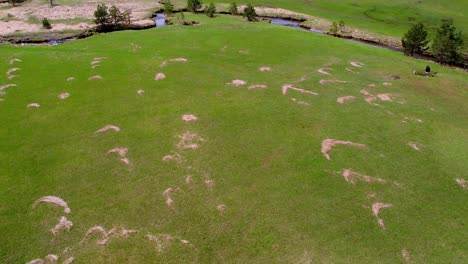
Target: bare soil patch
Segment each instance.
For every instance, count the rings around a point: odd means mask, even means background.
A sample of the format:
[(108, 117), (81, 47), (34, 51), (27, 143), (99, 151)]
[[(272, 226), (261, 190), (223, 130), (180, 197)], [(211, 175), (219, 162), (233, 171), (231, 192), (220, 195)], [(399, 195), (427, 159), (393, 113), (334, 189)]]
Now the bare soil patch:
[(249, 90), (254, 89), (266, 89), (267, 87), (266, 85), (260, 84), (255, 84), (257, 85), (252, 85), (248, 87)]
[(307, 90), (300, 88), (298, 88), (294, 86), (291, 84), (286, 84), (282, 86), (282, 91), (283, 95), (287, 95), (286, 94), (288, 90), (294, 90), (303, 93), (315, 95), (319, 95), (319, 94), (312, 91)]
[(112, 130), (116, 132), (119, 132), (120, 130), (120, 128), (114, 125), (107, 125), (102, 128), (96, 131), (95, 134), (100, 133), (106, 132)]
[(259, 68), (259, 71), (263, 72), (270, 71), (271, 71), (271, 68), (267, 66), (263, 66)]
[(167, 77), (165, 75), (164, 73), (157, 73), (154, 78), (154, 80), (161, 80)]
[(38, 205), (42, 203), (48, 203), (56, 205), (64, 208), (64, 212), (66, 213), (70, 213), (71, 211), (66, 202), (62, 199), (58, 197), (54, 196), (44, 196), (35, 201), (32, 206), (34, 208)]
[(247, 84), (247, 82), (243, 80), (241, 80), (235, 79), (237, 80), (232, 80), (231, 83), (227, 83), (229, 84), (237, 87), (238, 86), (242, 86)]
[(194, 121), (198, 120), (198, 119), (195, 115), (191, 114), (185, 114), (182, 116), (182, 120), (187, 122)]
[(351, 101), (357, 98), (354, 96), (343, 96), (345, 97), (341, 97), (337, 98), (337, 102), (341, 104), (342, 104), (348, 101)]
[(64, 216), (62, 216), (59, 221), (59, 222), (55, 227), (51, 229), (51, 232), (55, 235), (59, 233), (62, 229), (65, 229), (70, 230), (73, 225), (74, 224), (70, 221)]
[(330, 139), (326, 139), (322, 141), (322, 146), (321, 151), (328, 160), (330, 160), (330, 157), (328, 153), (334, 146), (339, 145), (346, 145), (365, 149), (369, 148), (366, 145), (358, 143), (354, 143), (350, 141), (345, 141)]

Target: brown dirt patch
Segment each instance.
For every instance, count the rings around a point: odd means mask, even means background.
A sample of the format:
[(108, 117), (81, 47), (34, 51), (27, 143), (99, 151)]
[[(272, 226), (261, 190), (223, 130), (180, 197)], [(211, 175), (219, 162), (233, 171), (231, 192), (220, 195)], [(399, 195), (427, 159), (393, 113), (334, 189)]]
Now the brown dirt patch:
[(180, 154), (176, 153), (175, 154), (169, 155), (164, 156), (162, 159), (164, 161), (172, 161), (172, 160), (176, 161), (180, 161), (181, 157)]
[(33, 260), (32, 260), (26, 263), (27, 264), (44, 264), (44, 261), (41, 259), (35, 259)]
[(121, 158), (120, 160), (123, 164), (128, 165), (130, 164), (130, 160), (127, 158)]
[(95, 134), (100, 133), (106, 132), (112, 130), (116, 132), (119, 132), (120, 130), (120, 128), (114, 125), (107, 125), (102, 128), (96, 131)]
[(270, 71), (271, 71), (271, 68), (266, 66), (263, 66), (259, 68), (259, 71), (263, 72)]
[(330, 157), (328, 153), (334, 146), (339, 145), (346, 145), (361, 148), (366, 149), (368, 148), (366, 145), (358, 143), (354, 143), (350, 141), (345, 141), (330, 139), (326, 139), (322, 141), (322, 146), (321, 151), (328, 160), (330, 160)]
[(141, 89), (137, 91), (138, 96), (139, 95), (143, 95), (144, 94), (144, 90), (141, 90)]
[(350, 183), (354, 185), (357, 181), (363, 181), (369, 183), (386, 183), (386, 180), (379, 178), (369, 176), (360, 174), (352, 171), (353, 170), (348, 169), (344, 169), (342, 173), (343, 177), (345, 178), (346, 182)]
[(26, 106), (29, 108), (39, 108), (40, 106), (40, 104), (36, 103), (31, 103)]
[(22, 60), (20, 59), (14, 58), (10, 60), (9, 63), (11, 65), (12, 65), (16, 62), (22, 62)]
[(154, 78), (154, 80), (161, 80), (166, 78), (165, 74), (163, 73), (157, 73)]
[(249, 90), (254, 89), (263, 89), (267, 88), (267, 86), (262, 84), (255, 84), (257, 85), (252, 85), (248, 87)]
[(0, 91), (2, 91), (8, 88), (18, 86), (15, 84), (8, 84), (0, 86)]
[(231, 83), (227, 83), (229, 84), (237, 87), (238, 86), (242, 86), (247, 84), (247, 82), (243, 80), (241, 80), (235, 79), (237, 80), (232, 80)]
[(460, 185), (463, 189), (468, 189), (468, 181), (461, 178), (456, 178), (455, 180), (459, 186)]
[(104, 79), (99, 75), (95, 75), (90, 77), (87, 79), (89, 80)]
[(187, 175), (185, 180), (186, 184), (191, 184), (193, 180), (192, 179), (192, 175)]
[(178, 136), (180, 140), (176, 146), (180, 149), (196, 149), (199, 147), (199, 143), (205, 140), (196, 134), (194, 134), (189, 132), (185, 132), (184, 134)]
[(357, 98), (354, 96), (343, 96), (345, 97), (341, 97), (337, 98), (337, 102), (341, 104), (342, 104), (348, 101), (351, 101)]
[(15, 72), (22, 69), (18, 68), (11, 68), (9, 69), (8, 69), (6, 73), (7, 75), (11, 75), (11, 73)]
[(250, 52), (249, 50), (239, 50), (239, 54), (247, 55), (251, 53)]
[(363, 63), (357, 62), (350, 62), (351, 65), (357, 67), (362, 67), (365, 65)]
[(393, 84), (391, 83), (386, 82), (382, 83), (384, 86), (390, 86)]
[(373, 83), (372, 83), (367, 86), (371, 87), (375, 87), (377, 86)]
[(71, 81), (75, 80), (75, 77), (70, 77), (66, 79), (68, 80), (66, 81)]
[(58, 234), (62, 229), (65, 229), (70, 230), (73, 225), (73, 223), (65, 218), (67, 217), (62, 216), (59, 221), (59, 222), (55, 227), (50, 230), (54, 235)]
[(335, 83), (347, 83), (347, 81), (339, 80), (325, 80), (323, 79), (319, 81), (320, 84)]
[(375, 217), (378, 219), (378, 223), (380, 227), (385, 228), (384, 222), (383, 219), (379, 218), (379, 214), (381, 209), (389, 208), (392, 207), (392, 204), (379, 203), (379, 202), (377, 203), (373, 203), (372, 206), (372, 211)]
[(59, 99), (63, 100), (69, 97), (71, 95), (68, 93), (61, 93), (63, 94), (59, 94), (58, 97)]
[(191, 121), (195, 121), (199, 119), (194, 115), (192, 114), (185, 114), (182, 116), (182, 120), (187, 122)]
[(404, 248), (404, 250), (403, 248), (401, 254), (405, 262), (410, 262), (411, 260), (410, 255), (408, 250)]
[(226, 205), (222, 204), (217, 206), (217, 210), (222, 211), (224, 211), (226, 209)]
[(74, 257), (71, 257), (67, 258), (65, 261), (64, 260), (62, 264), (70, 264), (76, 259)]
[(322, 74), (329, 75), (332, 75), (327, 71), (330, 70), (334, 70), (331, 68), (321, 68), (316, 71)]
[(34, 208), (38, 205), (42, 203), (48, 203), (56, 205), (64, 208), (64, 212), (66, 213), (70, 213), (71, 211), (66, 202), (62, 199), (58, 197), (54, 196), (44, 196), (35, 201), (32, 206)]
[(291, 84), (286, 84), (282, 86), (282, 91), (283, 95), (287, 95), (286, 94), (288, 90), (294, 90), (303, 93), (315, 95), (319, 95), (320, 94), (311, 91), (300, 88), (295, 87)]
[(380, 100), (385, 101), (391, 101), (389, 102), (393, 101), (392, 99), (393, 95), (389, 94), (377, 94), (377, 96)]
[(125, 148), (121, 147), (122, 148), (115, 148), (108, 151), (108, 154), (112, 153), (116, 153), (117, 154), (121, 157), (125, 157), (126, 153), (127, 155), (128, 149), (129, 148)]
[(408, 145), (413, 149), (417, 151), (421, 151), (419, 144), (418, 144), (414, 142), (409, 142)]
[(211, 186), (212, 188), (215, 184), (214, 180), (210, 179), (206, 179), (204, 182), (206, 186), (211, 188)]
[(172, 58), (174, 59), (170, 59), (162, 62), (160, 65), (161, 68), (166, 66), (168, 62), (180, 62), (184, 63), (188, 62), (188, 59), (184, 58)]

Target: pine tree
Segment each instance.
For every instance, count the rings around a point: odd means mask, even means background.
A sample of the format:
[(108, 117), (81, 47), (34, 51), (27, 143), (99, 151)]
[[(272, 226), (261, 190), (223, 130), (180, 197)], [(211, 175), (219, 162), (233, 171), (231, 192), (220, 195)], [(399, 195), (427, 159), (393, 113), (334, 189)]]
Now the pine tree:
[(213, 18), (216, 11), (216, 9), (215, 5), (211, 2), (209, 6), (209, 7), (206, 8), (205, 12), (208, 17)]
[(257, 15), (253, 6), (249, 3), (244, 9), (243, 16), (246, 17), (248, 21), (256, 21), (257, 19), (256, 20)]
[(414, 25), (404, 36), (401, 41), (402, 41), (402, 44), (404, 51), (405, 54), (412, 56), (415, 54), (421, 54), (428, 49), (427, 44), (428, 46), (427, 34), (428, 34), (424, 27), (425, 26), (421, 23)]
[(187, 10), (195, 13), (201, 6), (201, 1), (199, 0), (188, 0), (187, 3)]
[(433, 54), (438, 62), (451, 64), (455, 63), (460, 62), (462, 57), (461, 52), (463, 45), (463, 36), (461, 31), (456, 32), (456, 28), (451, 20), (445, 21), (437, 31), (435, 38), (433, 42), (432, 49)]
[(104, 4), (98, 4), (97, 7), (96, 11), (94, 13), (94, 17), (95, 17), (94, 21), (98, 26), (103, 27), (108, 23), (108, 17), (109, 15), (107, 6)]
[(43, 28), (46, 29), (51, 29), (52, 27), (50, 23), (47, 18), (43, 18), (42, 23)]
[(164, 13), (168, 16), (169, 16), (173, 13), (174, 7), (172, 3), (171, 4), (170, 0), (165, 0), (164, 3)]
[(237, 4), (234, 2), (232, 2), (229, 7), (229, 10), (228, 10), (231, 15), (238, 15), (238, 13)]

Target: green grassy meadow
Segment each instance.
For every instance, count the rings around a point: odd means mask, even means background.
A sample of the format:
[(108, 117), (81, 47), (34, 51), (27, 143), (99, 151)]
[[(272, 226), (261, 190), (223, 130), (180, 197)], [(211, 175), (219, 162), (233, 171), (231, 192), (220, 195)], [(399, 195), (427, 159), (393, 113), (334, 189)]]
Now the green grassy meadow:
[[(427, 0), (423, 1), (415, 0), (408, 1), (404, 0), (385, 1), (365, 0), (312, 0), (299, 1), (283, 0), (254, 0), (249, 2), (253, 4), (272, 7), (279, 7), (327, 19), (331, 21), (338, 21), (342, 20), (348, 25), (357, 28), (362, 29), (381, 34), (400, 37), (404, 35), (412, 25), (418, 22), (423, 22), (432, 33), (442, 23), (442, 19), (452, 18), (457, 28), (464, 32), (468, 32), (468, 19), (466, 15), (468, 11), (468, 1), (446, 0), (442, 1), (432, 0)], [(226, 0), (215, 0), (214, 2), (222, 3)], [(182, 0), (177, 0), (174, 2), (187, 2)]]
[[(0, 86), (11, 82), (18, 86), (6, 89), (0, 104), (0, 263), (22, 263), (51, 254), (59, 255), (59, 264), (69, 256), (75, 257), (75, 263), (403, 263), (402, 249), (408, 250), (412, 263), (466, 263), (468, 259), (467, 202), (468, 192), (456, 183), (455, 178), (468, 179), (467, 75), (461, 70), (407, 57), (402, 54), (349, 41), (265, 23), (245, 23), (240, 17), (220, 16), (214, 19), (186, 14), (186, 18), (202, 22), (196, 27), (177, 26), (103, 34), (57, 46), (37, 46), (19, 47), (0, 44)], [(96, 244), (97, 235), (82, 241), (87, 229), (100, 224), (107, 230), (119, 226), (140, 231), (126, 238), (112, 237), (106, 246)], [(367, 144), (368, 150), (338, 145), (330, 151), (331, 161), (321, 153), (321, 142), (328, 138)], [(343, 169), (351, 169), (362, 174), (385, 179), (387, 183), (347, 183), (341, 174)], [(177, 150), (178, 136), (188, 131), (204, 138), (198, 149)], [(63, 214), (63, 208), (44, 204), (32, 209), (34, 200), (47, 195), (62, 197), (71, 208), (71, 214)], [(373, 94), (393, 94), (394, 102), (375, 101), (376, 105), (365, 102), (362, 88)], [(385, 222), (385, 228), (380, 228), (370, 206), (375, 202), (392, 204), (392, 208), (382, 209), (379, 215)], [(63, 215), (73, 222), (73, 227), (54, 236), (50, 231)], [(118, 156), (106, 153), (114, 147), (127, 147), (130, 165), (121, 164)], [(164, 242), (160, 252), (156, 242), (144, 238), (148, 234), (170, 234), (174, 240)], [(439, 74), (433, 78), (412, 75), (412, 69), (423, 70), (427, 64)], [(292, 90), (283, 95), (282, 86), (288, 83), (320, 94), (316, 96)], [(174, 206), (169, 208), (162, 193), (169, 187), (181, 189), (172, 195)], [(121, 127), (121, 132), (93, 133), (109, 123)], [(162, 161), (162, 157), (175, 152), (182, 156), (182, 162)], [(166, 59), (187, 57), (188, 63), (171, 62), (163, 68), (158, 67)], [(19, 66), (18, 77), (8, 80), (3, 72)], [(339, 79), (348, 83), (319, 84), (320, 79)], [(340, 105), (336, 98), (350, 95), (358, 98)], [(195, 114), (199, 120), (184, 123), (182, 114)], [(95, 70), (90, 64), (94, 57), (106, 57)], [(249, 83), (238, 87), (226, 84), (236, 78)], [(321, 67), (330, 67), (332, 76), (317, 73)], [(247, 89), (251, 84), (266, 84), (268, 89)], [(421, 152), (408, 147), (408, 142), (417, 142)], [(61, 100), (56, 97), (63, 92), (71, 93), (69, 98)], [(167, 78), (156, 81), (154, 75), (163, 72)], [(271, 66), (271, 72), (259, 72), (261, 66)], [(41, 108), (26, 108), (29, 103), (39, 103)], [(363, 68), (353, 67), (349, 62), (362, 62)], [(87, 80), (94, 75), (103, 76), (102, 80)], [(186, 175), (192, 175), (193, 183), (185, 183)], [(207, 187), (205, 180), (214, 180), (214, 186)], [(226, 205), (225, 211), (217, 211), (217, 205)], [(8, 64), (14, 56), (22, 61)], [(188, 240), (190, 244), (181, 244), (178, 239)], [(359, 73), (348, 72), (345, 68), (351, 68)]]

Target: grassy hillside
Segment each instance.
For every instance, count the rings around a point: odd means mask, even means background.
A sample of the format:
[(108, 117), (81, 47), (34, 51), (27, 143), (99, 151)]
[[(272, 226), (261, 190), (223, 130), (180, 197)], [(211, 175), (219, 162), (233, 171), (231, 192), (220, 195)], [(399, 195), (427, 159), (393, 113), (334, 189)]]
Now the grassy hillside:
[[(466, 14), (468, 11), (468, 1), (446, 0), (442, 1), (432, 0), (425, 1), (413, 0), (409, 1), (405, 0), (386, 1), (366, 0), (359, 1), (351, 0), (326, 0), (302, 1), (280, 0), (255, 0), (250, 2), (253, 4), (290, 9), (297, 12), (300, 12), (335, 21), (343, 20), (348, 25), (365, 30), (391, 36), (401, 36), (414, 24), (418, 22), (422, 22), (426, 24), (430, 30), (433, 30), (441, 24), (441, 20), (452, 18), (458, 28), (467, 33), (468, 31), (468, 18)], [(221, 3), (226, 1), (220, 0), (213, 1)], [(187, 2), (185, 1), (175, 1), (178, 2)]]
[[(1, 44), (0, 70), (4, 72), (13, 67), (22, 68), (13, 73), (21, 76), (8, 80), (5, 74), (0, 75), (0, 86), (10, 83), (18, 86), (6, 89), (0, 104), (0, 205), (0, 263), (22, 263), (51, 254), (58, 254), (60, 262), (72, 255), (77, 263), (395, 263), (405, 262), (401, 250), (406, 250), (414, 263), (467, 263), (467, 191), (455, 182), (456, 177), (468, 180), (467, 85), (466, 73), (408, 57), (387, 50), (265, 23), (244, 23), (240, 18), (221, 16), (215, 19), (187, 16), (203, 23), (192, 27), (173, 26), (140, 31), (115, 32), (52, 47), (15, 47)], [(99, 234), (83, 240), (88, 228), (100, 225), (107, 230), (116, 227), (139, 230), (127, 238), (112, 236), (106, 245), (97, 245)], [(62, 208), (45, 204), (32, 208), (34, 200), (47, 195), (62, 197), (72, 209), (65, 215)], [(368, 147), (336, 146), (329, 152), (330, 161), (321, 152), (321, 143), (328, 138), (364, 144)], [(178, 143), (185, 131), (198, 135), (198, 149), (183, 149)], [(54, 236), (50, 231), (62, 215), (73, 222), (73, 227)], [(344, 169), (386, 181), (369, 183), (355, 173), (355, 184), (346, 181), (342, 175)], [(438, 73), (436, 79), (411, 75), (413, 69), (424, 69), (427, 63)], [(106, 152), (117, 147), (128, 148), (129, 165), (120, 162), (118, 155)], [(378, 203), (392, 204), (378, 213), (386, 226), (381, 228), (370, 206)], [(95, 134), (97, 130), (110, 123), (122, 130)], [(284, 84), (319, 93), (314, 95), (290, 89), (282, 93)], [(163, 193), (169, 186), (177, 190), (169, 195), (173, 203), (170, 208)], [(162, 69), (159, 64), (171, 58), (188, 58), (188, 62), (170, 62)], [(185, 123), (181, 118), (185, 114), (194, 114), (198, 120)], [(237, 87), (227, 84), (236, 79), (248, 81), (246, 85)], [(339, 104), (336, 98), (355, 95), (355, 100)], [(163, 161), (164, 155), (181, 155), (181, 160)], [(364, 90), (376, 97), (372, 103), (365, 102)], [(251, 84), (265, 84), (267, 89), (247, 89)], [(391, 101), (376, 99), (377, 94), (390, 94)], [(91, 61), (102, 56), (100, 66), (93, 69)], [(341, 80), (347, 82), (320, 84), (320, 80)], [(56, 96), (66, 92), (71, 95), (62, 101)], [(158, 72), (165, 74), (165, 79), (153, 80)], [(40, 103), (40, 108), (27, 108), (30, 103)], [(271, 67), (271, 71), (259, 72), (261, 66)], [(316, 71), (326, 67), (331, 76)], [(363, 63), (362, 67), (352, 66), (351, 62)], [(103, 79), (87, 80), (98, 74)], [(410, 146), (414, 142), (419, 151)]]

